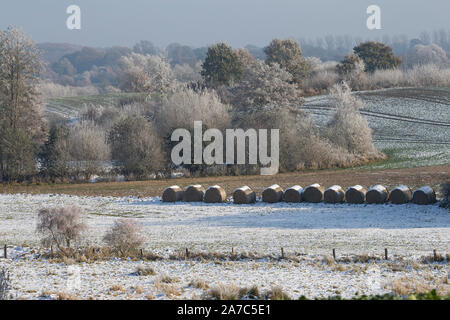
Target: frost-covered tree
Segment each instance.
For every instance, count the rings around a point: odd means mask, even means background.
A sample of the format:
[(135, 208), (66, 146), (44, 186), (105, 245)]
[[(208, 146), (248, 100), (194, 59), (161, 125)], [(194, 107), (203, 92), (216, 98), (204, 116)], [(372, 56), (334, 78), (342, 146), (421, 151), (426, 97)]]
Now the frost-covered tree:
[(206, 127), (213, 128), (223, 129), (230, 126), (230, 115), (229, 117), (230, 106), (223, 103), (214, 90), (207, 90), (195, 91), (189, 88), (180, 88), (172, 95), (163, 101), (162, 106), (158, 112), (156, 119), (160, 134), (165, 137), (171, 134), (174, 129), (179, 128), (184, 128), (189, 129), (193, 128), (194, 121), (202, 121)]
[(68, 133), (67, 140), (64, 142), (67, 148), (67, 157), (70, 162), (70, 167), (78, 174), (83, 174), (87, 180), (92, 175), (102, 170), (106, 161), (110, 160), (110, 149), (107, 140), (105, 131), (100, 127), (89, 121), (82, 121), (71, 126)]
[(432, 64), (436, 65), (440, 67), (445, 67), (449, 66), (450, 62), (446, 52), (442, 48), (435, 44), (426, 45), (418, 44), (413, 47), (408, 53), (405, 59), (406, 67), (410, 68), (416, 65), (423, 65)]
[(372, 155), (377, 153), (372, 140), (372, 132), (367, 121), (361, 114), (359, 110), (363, 107), (362, 101), (358, 99), (351, 94), (351, 88), (345, 82), (334, 86), (330, 91), (330, 97), (332, 98), (336, 111), (332, 119), (328, 124), (328, 139), (335, 145), (343, 148), (352, 154), (365, 156)]
[(64, 250), (65, 247), (70, 248), (72, 243), (80, 239), (83, 232), (87, 230), (87, 225), (84, 220), (84, 215), (82, 209), (76, 206), (72, 206), (68, 207), (44, 208), (39, 210), (36, 231), (42, 236), (41, 241), (44, 246), (49, 247), (55, 244), (59, 250)]
[(297, 84), (301, 84), (302, 79), (308, 75), (310, 68), (309, 64), (305, 60), (299, 45), (296, 41), (290, 39), (286, 40), (274, 39), (264, 50), (266, 57), (266, 63), (271, 64), (275, 63), (279, 64), (281, 68), (286, 70), (292, 75), (293, 79)]
[(293, 107), (302, 105), (304, 101), (297, 87), (292, 81), (292, 75), (275, 63), (269, 65), (261, 61), (257, 61), (253, 64), (245, 67), (241, 80), (230, 88), (231, 103), (236, 110), (245, 112), (250, 111), (256, 111), (261, 108), (268, 105), (273, 105), (279, 107)]
[(46, 125), (43, 115), (43, 110), (36, 87), (42, 64), (39, 53), (31, 39), (18, 29), (13, 27), (9, 27), (5, 30), (0, 30), (0, 180), (14, 180), (34, 173), (36, 169), (35, 154), (38, 146), (46, 139)]
[(142, 116), (134, 115), (136, 116), (129, 116), (120, 120), (114, 124), (109, 134), (109, 142), (111, 146), (113, 160), (117, 161), (121, 169), (122, 173), (130, 177), (134, 177), (139, 179), (146, 178), (152, 173), (164, 168), (164, 164), (165, 158), (162, 149), (162, 143), (153, 126)]
[(228, 85), (239, 80), (242, 74), (242, 64), (238, 56), (231, 46), (225, 43), (219, 43), (209, 47), (206, 56), (205, 60), (202, 65), (202, 71), (201, 73), (205, 81), (205, 83), (212, 87), (216, 87), (222, 85)]
[(393, 54), (392, 48), (382, 43), (374, 42), (370, 41), (368, 42), (362, 43), (354, 48), (354, 53), (358, 55), (364, 62), (365, 66), (365, 71), (369, 72), (373, 72), (379, 69), (394, 69), (400, 67), (402, 60), (398, 57)]
[(170, 93), (176, 85), (170, 64), (161, 56), (142, 55), (133, 52), (132, 54), (121, 58), (121, 63), (124, 74), (122, 84), (122, 89), (131, 92), (143, 92), (151, 94), (157, 94), (162, 95)]

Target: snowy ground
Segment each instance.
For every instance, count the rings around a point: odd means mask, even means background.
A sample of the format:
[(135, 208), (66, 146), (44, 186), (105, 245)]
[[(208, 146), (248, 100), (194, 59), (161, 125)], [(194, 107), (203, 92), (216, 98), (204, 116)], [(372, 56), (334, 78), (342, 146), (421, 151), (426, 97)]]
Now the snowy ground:
[[(9, 260), (0, 259), (0, 265), (11, 269), (15, 296), (21, 298), (55, 298), (58, 293), (71, 293), (77, 297), (102, 299), (135, 298), (199, 298), (204, 291), (188, 285), (191, 281), (201, 279), (211, 287), (223, 284), (245, 286), (257, 285), (262, 290), (281, 285), (291, 296), (324, 297), (339, 294), (347, 298), (356, 294), (373, 294), (390, 292), (392, 281), (398, 278), (419, 279), (433, 283), (448, 276), (448, 262), (437, 264), (418, 264), (421, 256), (430, 255), (433, 249), (444, 254), (450, 252), (450, 214), (437, 206), (400, 205), (296, 204), (258, 204), (238, 206), (230, 203), (216, 205), (200, 203), (163, 204), (158, 198), (79, 197), (64, 195), (0, 195), (0, 244), (8, 243)], [(119, 217), (134, 217), (144, 226), (144, 234), (147, 238), (146, 249), (165, 256), (185, 248), (209, 252), (230, 252), (232, 247), (236, 251), (279, 256), (281, 246), (288, 255), (296, 256), (298, 261), (162, 261), (150, 262), (128, 261), (112, 261), (71, 265), (34, 259), (33, 251), (39, 250), (39, 242), (34, 230), (38, 208), (72, 204), (79, 205), (86, 211), (89, 230), (87, 240), (88, 244), (100, 244), (104, 232)], [(323, 262), (324, 256), (330, 256), (334, 247), (339, 258), (367, 254), (381, 257), (387, 247), (392, 260), (386, 262), (331, 264)], [(138, 276), (134, 273), (138, 265), (150, 266), (157, 273), (152, 276)], [(165, 284), (157, 280), (164, 275), (176, 278), (175, 283)]]

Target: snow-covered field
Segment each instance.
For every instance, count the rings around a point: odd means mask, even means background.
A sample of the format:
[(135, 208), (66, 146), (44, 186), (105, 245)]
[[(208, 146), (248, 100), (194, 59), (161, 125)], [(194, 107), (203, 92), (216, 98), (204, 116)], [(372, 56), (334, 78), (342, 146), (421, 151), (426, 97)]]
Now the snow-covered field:
[[(377, 169), (427, 166), (447, 164), (450, 157), (450, 142), (448, 135), (450, 124), (450, 114), (448, 110), (450, 103), (450, 90), (446, 88), (396, 88), (359, 92), (353, 93), (365, 103), (360, 113), (366, 117), (373, 132), (374, 143), (376, 148), (389, 154), (390, 160), (385, 163), (369, 165), (370, 169)], [(319, 124), (323, 124), (328, 121), (333, 111), (332, 104), (329, 96), (315, 96), (306, 99), (303, 109), (312, 115)]]
[[(269, 289), (273, 286), (281, 286), (294, 298), (303, 295), (310, 297), (340, 295), (348, 298), (356, 293), (372, 294), (389, 292), (392, 281), (401, 277), (434, 283), (448, 276), (448, 263), (420, 264), (420, 257), (431, 254), (434, 249), (443, 254), (450, 253), (450, 212), (436, 206), (401, 205), (297, 204), (280, 203), (247, 205), (191, 203), (164, 204), (157, 198), (80, 197), (64, 195), (21, 195), (0, 195), (0, 244), (8, 243), (10, 260), (0, 259), (0, 266), (8, 266), (12, 274), (15, 295), (24, 298), (38, 298), (46, 293), (69, 292), (84, 298), (177, 298), (197, 298), (204, 292), (189, 285), (190, 281), (202, 279), (211, 287), (221, 284), (232, 284), (240, 286), (258, 285), (259, 289)], [(221, 252), (247, 252), (279, 256), (281, 246), (287, 254), (298, 258), (287, 261), (262, 260), (254, 261), (159, 261), (151, 262), (129, 261), (111, 261), (71, 265), (52, 263), (35, 259), (31, 250), (39, 250), (39, 241), (34, 231), (38, 208), (77, 204), (86, 211), (89, 230), (86, 239), (87, 244), (100, 244), (104, 233), (118, 217), (133, 217), (141, 223), (147, 240), (145, 249), (167, 257), (172, 253), (188, 248), (192, 251)], [(330, 256), (334, 247), (338, 257), (349, 257), (366, 254), (383, 257), (385, 248), (389, 249), (390, 260), (365, 263), (324, 263), (323, 256)], [(151, 266), (157, 274), (149, 276), (138, 276), (134, 273), (138, 265)], [(163, 275), (177, 278), (174, 283), (165, 284), (157, 279)], [(79, 272), (79, 286), (68, 285)]]

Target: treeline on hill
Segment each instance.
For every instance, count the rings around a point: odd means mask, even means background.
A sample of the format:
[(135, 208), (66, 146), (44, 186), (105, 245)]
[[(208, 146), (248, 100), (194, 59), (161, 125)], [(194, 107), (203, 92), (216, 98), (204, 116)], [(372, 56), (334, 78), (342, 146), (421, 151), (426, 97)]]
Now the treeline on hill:
[[(39, 73), (43, 68), (35, 46), (29, 38), (13, 27), (0, 32), (0, 98), (2, 130), (0, 134), (0, 177), (2, 181), (19, 181), (36, 179), (52, 181), (87, 180), (97, 175), (109, 180), (121, 174), (125, 179), (145, 179), (170, 176), (175, 171), (198, 175), (253, 174), (260, 172), (257, 165), (187, 165), (175, 168), (170, 159), (173, 143), (170, 138), (174, 129), (182, 127), (192, 131), (194, 121), (202, 121), (204, 128), (216, 128), (222, 131), (228, 128), (280, 129), (280, 171), (351, 166), (385, 157), (373, 147), (371, 131), (366, 120), (360, 114), (361, 102), (351, 95), (352, 88), (383, 86), (395, 75), (395, 81), (388, 85), (421, 84), (442, 85), (450, 80), (447, 57), (442, 49), (434, 45), (416, 45), (408, 61), (417, 60), (413, 68), (405, 71), (400, 69), (402, 61), (386, 44), (374, 42), (361, 43), (339, 63), (322, 62), (317, 58), (306, 58), (296, 41), (274, 39), (263, 51), (262, 59), (258, 59), (246, 49), (235, 49), (224, 43), (218, 43), (197, 54), (205, 56), (200, 64), (195, 58), (186, 60), (188, 48), (180, 46), (170, 51), (169, 57), (147, 42), (140, 42), (131, 52), (122, 48), (115, 53), (107, 50), (99, 53), (86, 48), (67, 54), (56, 63), (77, 68), (67, 79), (75, 79), (81, 70), (91, 80), (91, 70), (109, 64), (115, 69), (114, 83), (106, 82), (110, 90), (139, 93), (134, 98), (124, 99), (117, 104), (85, 106), (77, 118), (67, 122), (60, 121), (48, 124), (43, 117), (39, 93), (49, 96), (56, 95), (70, 87), (40, 82)], [(325, 91), (329, 91), (334, 100), (335, 112), (326, 126), (318, 128), (313, 120), (298, 107), (302, 105), (304, 95)], [(174, 58), (183, 60), (183, 64), (174, 64)]]
[[(46, 63), (41, 74), (41, 78), (61, 85), (68, 86), (85, 87), (89, 86), (102, 92), (115, 92), (120, 85), (121, 68), (119, 63), (121, 58), (132, 53), (155, 55), (164, 55), (172, 67), (178, 66), (180, 72), (192, 71), (197, 72), (206, 55), (208, 48), (204, 47), (196, 48), (176, 43), (171, 44), (163, 49), (158, 48), (149, 41), (142, 40), (131, 48), (125, 47), (98, 48), (86, 47), (68, 44), (56, 44), (48, 43), (38, 44), (38, 48), (43, 52), (43, 58)], [(392, 36), (386, 35), (373, 41), (390, 46), (395, 54), (403, 59), (403, 68), (409, 68), (421, 59), (440, 60), (442, 55), (447, 58), (450, 48), (450, 34), (445, 30), (437, 30), (430, 33), (425, 31), (421, 33), (419, 37), (411, 39), (404, 35)], [(353, 48), (364, 42), (370, 41), (358, 37), (329, 35), (322, 38), (312, 39), (299, 39), (298, 41), (305, 57), (314, 57), (328, 63), (327, 68), (339, 61), (343, 60), (345, 56), (352, 52)], [(248, 44), (245, 49), (254, 59), (265, 60), (266, 56), (263, 48)], [(317, 62), (316, 58), (313, 62)]]

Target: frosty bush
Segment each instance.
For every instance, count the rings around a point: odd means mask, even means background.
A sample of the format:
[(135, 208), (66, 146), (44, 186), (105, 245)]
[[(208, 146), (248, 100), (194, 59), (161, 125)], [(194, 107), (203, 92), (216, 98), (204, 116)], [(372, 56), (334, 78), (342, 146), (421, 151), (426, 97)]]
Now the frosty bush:
[(134, 92), (145, 92), (153, 94), (166, 94), (173, 90), (176, 85), (174, 79), (173, 73), (170, 64), (163, 58), (159, 56), (144, 55), (133, 53), (131, 55), (120, 58), (124, 74), (124, 78), (122, 82), (122, 86), (123, 90)]
[(434, 64), (440, 67), (448, 67), (450, 62), (446, 52), (442, 48), (435, 44), (425, 45), (418, 44), (411, 49), (406, 55), (404, 64), (409, 68), (411, 68), (417, 65), (421, 65)]
[(328, 125), (327, 132), (328, 139), (335, 145), (343, 148), (352, 154), (359, 155), (363, 155), (367, 156), (377, 154), (377, 152), (373, 144), (371, 130), (366, 119), (362, 117), (359, 111), (363, 106), (362, 101), (351, 95), (351, 89), (344, 81), (342, 84), (336, 85), (330, 90), (330, 95), (334, 102), (336, 112)]
[(176, 80), (182, 83), (185, 83), (198, 82), (202, 80), (201, 71), (201, 63), (197, 63), (194, 67), (194, 68), (187, 64), (180, 65), (178, 64), (173, 67), (173, 73)]
[(113, 125), (109, 134), (109, 140), (112, 152), (112, 159), (118, 162), (123, 174), (139, 179), (146, 178), (152, 173), (163, 168), (165, 157), (162, 148), (162, 143), (155, 130), (152, 124), (147, 121), (143, 116), (129, 116), (120, 120)]
[(8, 270), (4, 268), (3, 267), (0, 271), (0, 300), (7, 300), (9, 291), (11, 290), (10, 277)]
[(411, 86), (450, 86), (450, 68), (445, 69), (433, 64), (429, 64), (425, 65), (418, 65), (411, 69), (406, 71), (407, 84)]
[(104, 130), (90, 121), (83, 121), (70, 127), (67, 141), (68, 153), (72, 166), (72, 167), (76, 174), (83, 174), (87, 180), (91, 175), (100, 171), (104, 166), (105, 161), (110, 160), (110, 150), (106, 140), (106, 134)]
[(337, 83), (339, 78), (338, 74), (334, 71), (324, 70), (319, 71), (315, 72), (308, 78), (304, 80), (303, 87), (305, 91), (313, 93), (316, 91), (327, 90)]
[(124, 257), (131, 254), (136, 253), (139, 248), (144, 242), (144, 238), (139, 234), (141, 230), (141, 226), (134, 220), (126, 219), (120, 219), (115, 221), (113, 226), (107, 232), (103, 238), (107, 245), (113, 248), (119, 254)]
[(82, 234), (87, 228), (86, 222), (84, 222), (82, 210), (76, 206), (72, 206), (68, 207), (44, 208), (39, 210), (36, 231), (42, 236), (41, 241), (44, 246), (49, 247), (55, 244), (61, 252), (65, 247), (70, 248), (72, 242), (80, 239)]
[(247, 112), (256, 111), (260, 108), (269, 105), (274, 105), (280, 107), (294, 107), (302, 105), (304, 100), (301, 96), (296, 84), (293, 83), (293, 78), (291, 74), (282, 68), (276, 63), (269, 65), (260, 60), (255, 63), (245, 67), (241, 80), (234, 86), (230, 88), (231, 103), (236, 111), (241, 112)]
[(180, 88), (172, 95), (163, 101), (162, 106), (159, 110), (156, 118), (159, 131), (163, 137), (167, 137), (176, 128), (184, 128), (188, 129), (193, 127), (194, 121), (202, 121), (204, 125), (210, 128), (215, 128), (222, 129), (230, 126), (230, 119), (229, 115), (230, 107), (222, 102), (217, 94), (212, 90), (205, 90), (198, 92), (188, 88)]
[(385, 70), (377, 70), (373, 73), (369, 75), (369, 79), (372, 88), (386, 88), (397, 87), (405, 85), (406, 83), (405, 75), (403, 71), (399, 69), (387, 69)]

